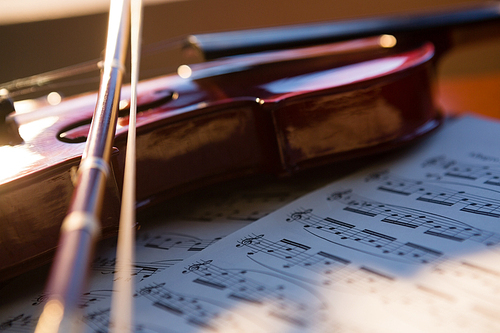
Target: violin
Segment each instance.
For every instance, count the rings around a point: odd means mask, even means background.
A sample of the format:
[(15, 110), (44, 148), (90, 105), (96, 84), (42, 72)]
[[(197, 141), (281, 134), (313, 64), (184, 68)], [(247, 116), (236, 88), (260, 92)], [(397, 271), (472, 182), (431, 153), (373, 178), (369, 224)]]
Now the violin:
[[(141, 82), (138, 88), (137, 143), (137, 208), (148, 207), (177, 194), (217, 182), (260, 173), (288, 175), (321, 165), (377, 154), (410, 144), (430, 133), (440, 125), (443, 116), (435, 102), (434, 86), (435, 68), (441, 56), (475, 29), (491, 29), (499, 24), (498, 4), (488, 4), (455, 12), (399, 18), (372, 19), (270, 30), (192, 36), (186, 39), (186, 46), (204, 52), (209, 61), (180, 67), (178, 72)], [(31, 113), (16, 113), (6, 98), (0, 123), (0, 155), (4, 165), (0, 178), (0, 220), (4, 229), (0, 236), (0, 279), (7, 279), (50, 260), (56, 248), (60, 226), (67, 212), (74, 186), (73, 180), (79, 164), (97, 99), (97, 93), (88, 93), (67, 99), (55, 106), (44, 106)], [(111, 158), (113, 176), (107, 181), (102, 212), (102, 236), (116, 235), (125, 158), (130, 92), (128, 87), (124, 87)]]

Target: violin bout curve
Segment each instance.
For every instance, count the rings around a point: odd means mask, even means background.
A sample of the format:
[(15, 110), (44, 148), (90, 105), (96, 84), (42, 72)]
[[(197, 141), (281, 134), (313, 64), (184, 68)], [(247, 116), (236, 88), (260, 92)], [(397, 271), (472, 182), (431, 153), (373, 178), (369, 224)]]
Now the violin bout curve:
[[(137, 206), (151, 205), (179, 193), (216, 182), (257, 173), (289, 174), (319, 165), (375, 154), (411, 143), (439, 126), (441, 117), (433, 99), (434, 49), (430, 43), (402, 49), (382, 49), (376, 37), (322, 46), (233, 57), (192, 66), (192, 75), (188, 78), (171, 75), (144, 82), (139, 85), (139, 103), (153, 105), (139, 114), (137, 120)], [(55, 107), (39, 111), (34, 115), (16, 117), (24, 142), (16, 146), (0, 146), (0, 157), (10, 151), (35, 157), (8, 174), (0, 175), (0, 220), (4, 231), (0, 235), (1, 279), (6, 279), (49, 260), (57, 243), (59, 229), (70, 201), (72, 189), (71, 173), (78, 164), (84, 144), (63, 142), (57, 139), (62, 131), (86, 132), (77, 126), (84, 126), (94, 111), (95, 93), (69, 99)], [(109, 180), (102, 218), (103, 234), (114, 234), (117, 230), (119, 194), (121, 190), (128, 120), (124, 115), (118, 122), (113, 159), (114, 178)], [(37, 134), (25, 135), (30, 127), (38, 126)], [(154, 99), (176, 96), (159, 105)], [(129, 93), (127, 88), (122, 91), (122, 98), (127, 100)]]

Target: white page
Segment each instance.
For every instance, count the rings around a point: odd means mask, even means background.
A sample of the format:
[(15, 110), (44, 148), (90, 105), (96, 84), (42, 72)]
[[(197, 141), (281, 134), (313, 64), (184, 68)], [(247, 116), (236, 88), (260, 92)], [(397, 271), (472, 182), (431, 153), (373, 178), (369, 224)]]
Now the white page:
[[(385, 164), (374, 167), (327, 186), (304, 197), (236, 232), (157, 277), (158, 282), (141, 284), (136, 302), (139, 310), (136, 317), (148, 322), (151, 329), (167, 328), (173, 331), (280, 331), (431, 332), (496, 332), (500, 330), (500, 274), (498, 244), (500, 240), (500, 187), (492, 182), (500, 172), (500, 125), (466, 117), (450, 124), (412, 151)], [(462, 165), (490, 168), (489, 172), (477, 172), (477, 177), (470, 176), (471, 171)], [(468, 174), (456, 175), (462, 167)]]
[[(136, 307), (137, 332), (269, 331), (408, 332), (496, 332), (500, 330), (500, 274), (498, 244), (500, 240), (500, 181), (499, 124), (468, 117), (449, 123), (429, 139), (400, 155), (307, 195), (220, 240), (222, 233), (242, 227), (244, 218), (228, 229), (227, 223), (210, 222), (201, 227), (199, 222), (172, 224), (139, 240)], [(103, 279), (95, 279), (89, 294), (84, 296), (84, 322), (87, 330), (101, 331), (107, 324), (109, 313), (109, 275), (105, 268), (114, 256), (103, 251), (101, 256)], [(36, 317), (36, 310), (27, 311), (25, 302), (8, 313), (1, 307), (0, 330), (10, 331), (6, 324), (10, 319), (18, 327)], [(187, 249), (198, 243), (200, 248), (212, 242), (209, 247), (187, 258)], [(185, 260), (171, 267), (171, 260)], [(221, 214), (226, 218), (232, 214)]]

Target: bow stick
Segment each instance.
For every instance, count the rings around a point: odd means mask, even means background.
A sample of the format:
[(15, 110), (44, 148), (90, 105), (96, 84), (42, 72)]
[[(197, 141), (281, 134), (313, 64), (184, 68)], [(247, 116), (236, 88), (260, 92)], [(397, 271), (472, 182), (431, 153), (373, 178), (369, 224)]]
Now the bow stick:
[(79, 314), (77, 305), (85, 286), (88, 268), (95, 243), (100, 233), (100, 222), (98, 216), (100, 215), (106, 180), (111, 176), (111, 169), (109, 163), (116, 126), (120, 94), (129, 26), (129, 18), (130, 4), (129, 0), (111, 0), (105, 56), (97, 102), (87, 140), (78, 172), (72, 199), (68, 213), (62, 224), (59, 244), (49, 278), (47, 289), (48, 301), (44, 307), (36, 329), (35, 333), (56, 332), (71, 332), (77, 330)]
[(139, 77), (139, 71), (142, 29), (142, 0), (131, 0), (131, 92), (129, 122), (122, 200), (118, 238), (115, 274), (110, 320), (110, 331), (115, 333), (128, 332), (133, 332), (134, 312), (133, 306), (134, 280), (132, 272), (134, 262), (135, 242), (135, 233), (136, 171), (136, 124), (137, 102), (137, 88)]

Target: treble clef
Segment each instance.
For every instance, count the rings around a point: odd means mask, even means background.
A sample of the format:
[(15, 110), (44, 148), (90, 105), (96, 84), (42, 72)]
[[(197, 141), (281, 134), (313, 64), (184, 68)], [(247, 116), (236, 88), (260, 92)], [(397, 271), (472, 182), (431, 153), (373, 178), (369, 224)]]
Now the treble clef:
[(201, 260), (203, 261), (201, 263), (197, 263), (189, 265), (187, 269), (182, 272), (184, 274), (195, 271), (197, 271), (203, 268), (203, 266), (208, 265), (211, 263), (212, 263), (213, 260), (209, 260), (205, 261)]
[[(237, 242), (239, 243), (235, 246), (237, 247), (241, 247), (250, 245), (254, 243), (254, 241), (255, 241), (263, 237), (265, 235), (261, 234), (260, 235), (253, 237), (248, 237), (240, 241)], [(260, 242), (256, 242), (257, 245)]]
[(290, 214), (290, 218), (287, 218), (286, 220), (287, 222), (299, 220), (303, 219), (305, 215), (307, 215), (311, 213), (312, 211), (312, 209), (305, 209), (307, 210), (292, 212), (294, 213)]
[(352, 190), (347, 190), (343, 191), (334, 192), (329, 196), (328, 196), (327, 200), (329, 201), (340, 200), (346, 198), (347, 196), (348, 195), (352, 193)]

